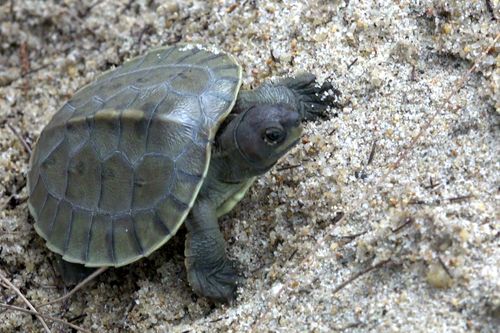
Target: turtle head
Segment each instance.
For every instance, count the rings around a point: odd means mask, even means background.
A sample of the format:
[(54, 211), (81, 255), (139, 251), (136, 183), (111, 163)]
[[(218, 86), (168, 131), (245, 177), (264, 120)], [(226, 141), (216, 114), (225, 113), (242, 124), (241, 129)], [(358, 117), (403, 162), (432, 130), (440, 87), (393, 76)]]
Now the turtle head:
[(262, 174), (274, 165), (277, 161), (282, 156), (298, 143), (302, 131), (300, 114), (286, 104), (263, 104), (253, 106), (238, 116), (236, 125), (234, 129), (233, 138), (237, 153), (241, 155), (240, 158), (254, 174)]

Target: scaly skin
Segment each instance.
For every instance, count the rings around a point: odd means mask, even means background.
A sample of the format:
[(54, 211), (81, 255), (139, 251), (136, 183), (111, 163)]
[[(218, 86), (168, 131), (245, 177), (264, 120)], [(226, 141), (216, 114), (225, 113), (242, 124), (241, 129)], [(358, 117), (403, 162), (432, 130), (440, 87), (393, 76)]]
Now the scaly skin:
[[(249, 185), (255, 177), (266, 172), (290, 149), (296, 144), (300, 135), (300, 120), (314, 120), (325, 115), (327, 106), (333, 102), (333, 97), (322, 98), (322, 92), (332, 89), (331, 84), (325, 84), (321, 87), (315, 87), (315, 77), (310, 74), (304, 74), (292, 79), (285, 79), (274, 85), (265, 85), (253, 91), (242, 91), (237, 101), (233, 117), (227, 126), (217, 135), (210, 166), (208, 174), (186, 224), (188, 231), (185, 252), (188, 281), (196, 293), (217, 302), (229, 302), (235, 298), (238, 277), (233, 263), (226, 258), (224, 239), (217, 224), (217, 209)], [(274, 127), (273, 122), (279, 122), (287, 133), (287, 139), (280, 144), (259, 146), (263, 143), (260, 133), (268, 126)], [(249, 150), (256, 149), (265, 150), (263, 154), (245, 151), (247, 146)]]

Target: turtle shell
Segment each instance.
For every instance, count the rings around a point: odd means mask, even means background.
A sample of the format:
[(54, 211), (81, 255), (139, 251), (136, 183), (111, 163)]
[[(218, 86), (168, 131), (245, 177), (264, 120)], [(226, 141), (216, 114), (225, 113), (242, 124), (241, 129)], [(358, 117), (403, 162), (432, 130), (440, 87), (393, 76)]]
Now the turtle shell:
[(63, 256), (64, 260), (92, 267), (105, 266), (122, 266), (149, 255), (172, 237), (186, 218), (204, 181), (210, 161), (211, 145), (218, 127), (233, 108), (241, 82), (241, 68), (232, 56), (222, 53), (214, 53), (196, 47), (174, 46), (154, 50), (102, 75), (94, 82), (81, 89), (54, 116), (42, 132), (31, 157), (28, 175), (29, 209), (35, 220), (35, 229), (45, 240), (51, 250)]

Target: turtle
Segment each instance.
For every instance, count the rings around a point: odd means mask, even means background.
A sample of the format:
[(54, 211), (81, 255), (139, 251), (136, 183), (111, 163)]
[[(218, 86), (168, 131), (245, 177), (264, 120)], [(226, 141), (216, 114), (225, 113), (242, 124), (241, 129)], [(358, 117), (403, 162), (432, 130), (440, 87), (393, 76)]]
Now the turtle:
[(226, 255), (226, 244), (218, 224), (218, 218), (227, 213), (239, 202), (257, 177), (271, 169), (279, 159), (300, 141), (303, 121), (324, 117), (336, 94), (326, 94), (333, 88), (331, 83), (317, 84), (315, 75), (305, 72), (270, 83), (265, 83), (253, 90), (239, 90), (242, 83), (242, 68), (232, 55), (200, 46), (177, 44), (154, 49), (102, 74), (93, 82), (83, 87), (55, 113), (40, 135), (30, 159), (27, 177), (29, 192), (28, 208), (35, 221), (34, 228), (58, 259), (58, 268), (65, 283), (70, 284), (80, 281), (99, 267), (121, 267), (148, 256), (164, 245), (184, 224), (187, 229), (185, 244), (185, 262), (188, 282), (194, 292), (215, 302), (226, 302), (234, 300), (238, 278), (236, 266)]

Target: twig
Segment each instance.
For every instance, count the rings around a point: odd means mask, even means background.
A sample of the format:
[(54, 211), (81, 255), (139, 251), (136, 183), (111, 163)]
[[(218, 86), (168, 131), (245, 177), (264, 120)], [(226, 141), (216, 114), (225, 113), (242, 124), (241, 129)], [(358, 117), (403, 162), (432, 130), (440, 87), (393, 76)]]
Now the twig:
[(412, 69), (410, 79), (412, 81), (416, 81), (416, 66), (414, 65), (412, 65)]
[(356, 322), (354, 322), (346, 325), (342, 327), (334, 327), (334, 330), (337, 331), (343, 331), (351, 328), (355, 328), (361, 326), (359, 325), (364, 324), (360, 321)]
[(351, 70), (350, 69), (358, 60), (358, 58), (356, 58), (347, 66), (347, 70)]
[(87, 333), (91, 333), (91, 331), (85, 329), (73, 324), (61, 319), (56, 318), (49, 315), (48, 315), (34, 311), (29, 310), (19, 307), (6, 304), (2, 303), (0, 303), (0, 307), (2, 307), (8, 309), (25, 313), (34, 315), (38, 317), (42, 317), (48, 320), (62, 324), (70, 327), (78, 331), (79, 331)]
[(439, 255), (438, 254), (437, 258), (440, 264), (446, 273), (450, 278), (454, 278), (453, 277), (447, 266), (445, 264)]
[(344, 288), (349, 284), (357, 279), (363, 275), (370, 272), (371, 271), (379, 268), (391, 261), (391, 259), (386, 259), (388, 260), (383, 261), (360, 272), (355, 274), (350, 278), (335, 288), (334, 289), (332, 293), (333, 294), (337, 293), (339, 291)]
[(6, 125), (13, 133), (16, 136), (23, 146), (28, 154), (31, 156), (32, 152), (32, 150), (28, 143), (24, 140), (24, 139), (10, 124), (6, 123)]
[(21, 76), (15, 79), (14, 81), (25, 77), (29, 75), (37, 72), (50, 66), (52, 66), (55, 64), (53, 63), (46, 63), (48, 64), (40, 65), (39, 67), (31, 69), (24, 73), (21, 73)]
[(209, 323), (214, 323), (220, 321), (224, 319), (228, 319), (230, 317), (228, 316), (224, 317), (220, 317), (209, 321)]
[(465, 200), (472, 198), (472, 195), (465, 195), (461, 196), (448, 198), (443, 199), (446, 200), (450, 202), (464, 201)]
[(238, 3), (233, 3), (233, 4), (229, 6), (226, 10), (226, 14), (227, 12), (228, 14), (233, 12), (238, 6)]
[(346, 214), (342, 211), (337, 211), (335, 215), (332, 220), (332, 225), (334, 225), (338, 223), (344, 219), (345, 215)]
[(441, 184), (439, 183), (434, 183), (431, 176), (430, 178), (429, 176), (429, 184), (428, 186), (424, 186), (425, 189), (433, 189)]
[(110, 267), (101, 267), (95, 271), (78, 284), (70, 291), (66, 294), (54, 300), (47, 303), (45, 303), (39, 306), (40, 308), (43, 307), (60, 302), (61, 302), (69, 298), (75, 293), (82, 288), (96, 277), (108, 269)]
[(294, 257), (298, 251), (298, 248), (295, 248), (295, 249), (289, 257), (287, 261), (289, 262)]
[(369, 156), (367, 163), (367, 165), (371, 164), (373, 160), (375, 154), (376, 148), (376, 141), (374, 141)]
[(274, 53), (273, 49), (270, 50), (270, 54), (271, 60), (275, 63), (280, 63), (280, 59), (275, 56)]
[(427, 201), (420, 199), (415, 199), (408, 201), (408, 204), (413, 205), (438, 205), (446, 203), (452, 203), (460, 201), (463, 201), (468, 199), (473, 198), (473, 195), (462, 195), (464, 196), (453, 197), (449, 198), (437, 199), (433, 201)]
[(84, 314), (79, 315), (71, 318), (67, 320), (69, 321), (67, 322), (74, 322), (84, 318), (88, 315), (84, 313)]
[[(23, 76), (30, 71), (29, 53), (28, 49), (28, 45), (26, 42), (22, 42), (20, 46), (19, 53), (20, 62), (21, 68), (21, 75), (24, 75)], [(26, 95), (29, 89), (29, 81), (25, 79), (22, 86), (23, 90), (23, 94)]]
[[(51, 331), (44, 320), (42, 315), (38, 314), (37, 310), (35, 308), (25, 296), (21, 293), (19, 289), (4, 276), (2, 272), (0, 272), (0, 278), (5, 284), (9, 286), (9, 288), (16, 292), (26, 305), (32, 310), (32, 314), (36, 315), (39, 321), (40, 321), (46, 332), (51, 333)], [(6, 305), (9, 306), (11, 305)]]
[(408, 204), (411, 205), (428, 205), (439, 204), (441, 201), (439, 199), (435, 201), (431, 202), (429, 202), (419, 199), (415, 199), (408, 201)]
[(288, 165), (277, 168), (276, 171), (278, 171), (278, 172), (287, 170), (297, 168), (301, 166), (300, 164), (295, 164), (297, 165)]
[(391, 232), (396, 233), (411, 223), (415, 221), (414, 220), (412, 217), (410, 217), (406, 219), (404, 223), (397, 227)]
[(350, 235), (342, 236), (338, 237), (341, 239), (344, 239), (342, 246), (344, 246), (350, 243), (358, 237), (363, 235), (367, 233), (367, 231), (364, 231), (359, 233)]
[(365, 231), (355, 234), (347, 235), (343, 236), (339, 236), (339, 238), (344, 239), (348, 239), (350, 241), (354, 239), (367, 233), (367, 231)]

